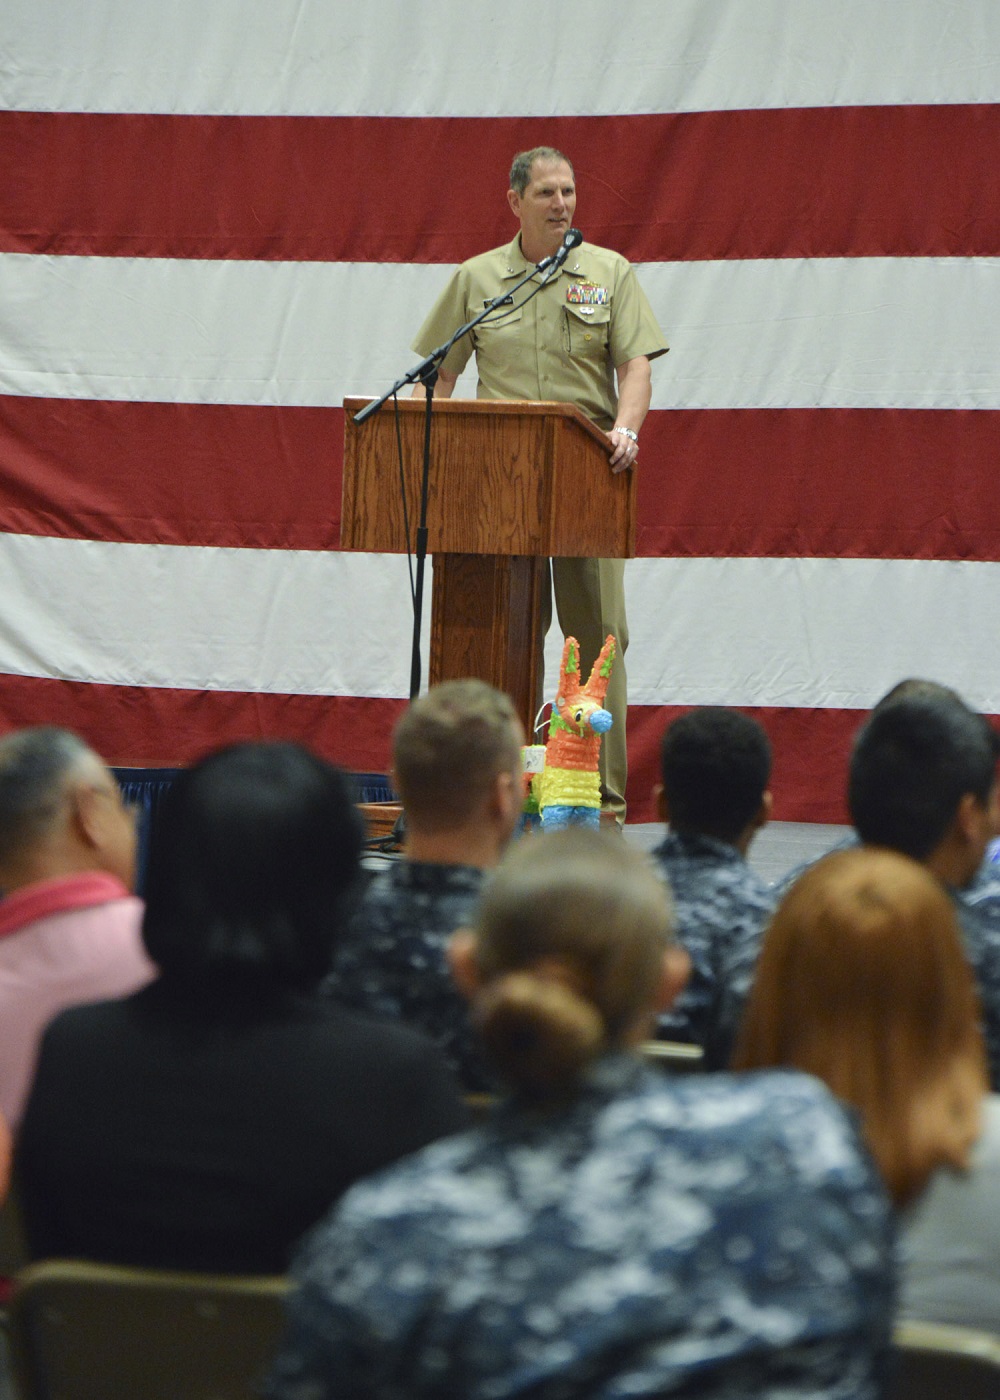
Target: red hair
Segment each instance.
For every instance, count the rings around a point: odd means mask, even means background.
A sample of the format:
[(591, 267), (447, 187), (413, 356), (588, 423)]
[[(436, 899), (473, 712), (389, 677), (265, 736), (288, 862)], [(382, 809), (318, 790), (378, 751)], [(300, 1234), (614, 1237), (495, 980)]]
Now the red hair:
[(940, 1164), (964, 1165), (978, 1132), (982, 1098), (988, 1083), (976, 992), (951, 901), (942, 886), (919, 864), (894, 852), (868, 848), (836, 853), (817, 863), (790, 888), (767, 931), (734, 1058), (734, 1069), (791, 1066), (821, 1077), (836, 1096), (858, 1109), (867, 1143), (897, 1204), (913, 1198)]

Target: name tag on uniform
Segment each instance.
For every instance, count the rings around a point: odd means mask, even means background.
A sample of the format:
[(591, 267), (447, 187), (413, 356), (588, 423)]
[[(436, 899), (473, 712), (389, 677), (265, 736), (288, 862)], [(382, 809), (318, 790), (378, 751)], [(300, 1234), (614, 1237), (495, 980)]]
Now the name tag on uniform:
[(513, 294), (508, 294), (505, 298), (485, 299), (483, 303), (484, 308), (492, 306), (513, 306)]
[(585, 307), (603, 306), (610, 302), (610, 294), (608, 288), (588, 283), (573, 283), (567, 288), (566, 299), (569, 304)]

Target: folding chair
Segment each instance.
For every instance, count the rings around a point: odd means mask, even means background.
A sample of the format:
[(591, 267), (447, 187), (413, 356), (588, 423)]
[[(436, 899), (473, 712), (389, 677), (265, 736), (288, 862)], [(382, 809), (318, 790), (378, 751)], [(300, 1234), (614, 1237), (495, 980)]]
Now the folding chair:
[(284, 1278), (185, 1274), (50, 1259), (30, 1266), (18, 1276), (10, 1306), (10, 1339), (13, 1370), (22, 1400), (253, 1400), (255, 1387), (276, 1349), (283, 1323), (282, 1300), (288, 1286)]

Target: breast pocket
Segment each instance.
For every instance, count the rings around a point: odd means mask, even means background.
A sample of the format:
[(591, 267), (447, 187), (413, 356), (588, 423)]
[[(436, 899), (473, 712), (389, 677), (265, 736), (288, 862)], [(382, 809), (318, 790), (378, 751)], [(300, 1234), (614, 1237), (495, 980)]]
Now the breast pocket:
[(607, 352), (610, 332), (611, 306), (606, 305), (588, 306), (584, 305), (568, 304), (563, 306), (564, 334), (564, 347), (572, 357), (604, 356)]
[(517, 339), (523, 314), (521, 307), (513, 308), (502, 305), (493, 311), (488, 318), (477, 326), (474, 333), (477, 346), (487, 347), (504, 343), (505, 335), (512, 340)]

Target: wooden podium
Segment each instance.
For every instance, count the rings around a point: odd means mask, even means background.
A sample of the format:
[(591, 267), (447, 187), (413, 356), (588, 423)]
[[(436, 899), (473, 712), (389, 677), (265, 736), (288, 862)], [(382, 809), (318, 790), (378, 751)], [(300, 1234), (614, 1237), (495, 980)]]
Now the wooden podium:
[[(548, 557), (633, 557), (635, 533), (635, 472), (610, 473), (607, 437), (574, 407), (560, 403), (441, 399), (434, 401), (428, 505), (428, 552), (434, 555), (429, 682), (476, 676), (510, 694), (530, 736), (538, 702), (538, 674), (541, 663), (540, 598)], [(407, 553), (394, 405), (390, 402), (358, 428), (352, 420), (369, 399), (345, 399), (345, 443), (341, 535), (343, 550)], [(407, 398), (398, 403), (411, 548), (419, 512), (425, 401)]]

